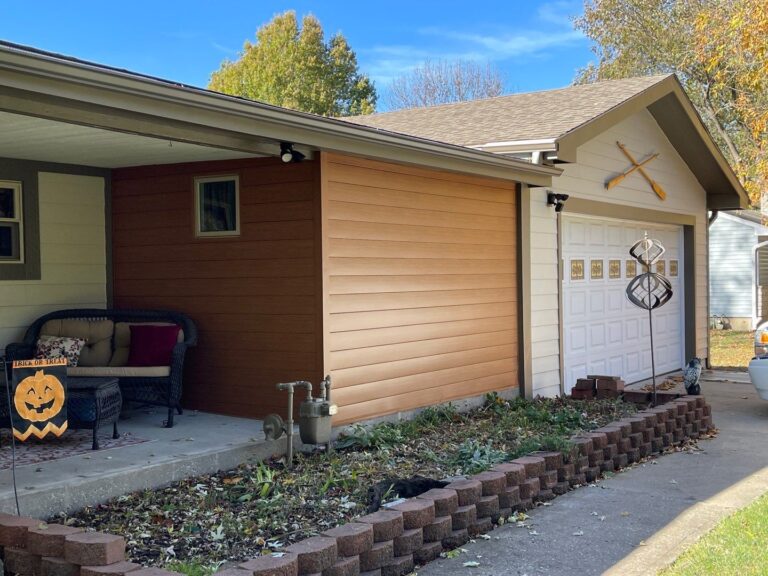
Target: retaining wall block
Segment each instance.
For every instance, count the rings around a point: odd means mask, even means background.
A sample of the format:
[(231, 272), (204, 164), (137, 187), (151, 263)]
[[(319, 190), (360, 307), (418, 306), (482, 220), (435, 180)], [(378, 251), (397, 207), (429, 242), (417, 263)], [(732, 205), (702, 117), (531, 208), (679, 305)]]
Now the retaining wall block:
[(65, 536), (65, 549), (64, 558), (69, 562), (83, 566), (102, 566), (116, 563), (125, 560), (125, 541), (123, 537), (99, 532), (84, 532)]
[(583, 457), (587, 456), (593, 449), (593, 444), (591, 440), (586, 438), (576, 436), (578, 437), (571, 438), (570, 441), (574, 447), (578, 449), (579, 455)]
[(27, 549), (34, 554), (49, 557), (58, 557), (60, 558), (64, 556), (65, 541), (66, 536), (85, 532), (84, 528), (73, 527), (56, 524), (48, 524), (42, 523), (28, 529), (27, 536)]
[(467, 528), (470, 536), (473, 537), (486, 533), (493, 529), (493, 520), (489, 517), (483, 517), (478, 519)]
[(460, 480), (449, 484), (444, 488), (455, 490), (457, 494), (459, 507), (475, 504), (482, 495), (482, 482), (475, 480), (469, 479), (467, 480)]
[(537, 477), (533, 478), (530, 478), (525, 481), (519, 486), (520, 494), (520, 498), (523, 500), (535, 498), (540, 490), (540, 479)]
[(591, 439), (593, 444), (593, 450), (599, 450), (605, 447), (608, 443), (607, 435), (605, 433), (597, 432), (586, 432), (579, 435), (582, 437)]
[(572, 463), (564, 463), (558, 470), (558, 481), (562, 482), (563, 481), (568, 481), (573, 474), (575, 474), (575, 465)]
[(394, 556), (396, 557), (412, 555), (414, 551), (420, 548), (424, 544), (423, 531), (421, 528), (414, 529), (406, 530), (399, 536), (393, 539)]
[(336, 539), (337, 545), (337, 554), (341, 557), (349, 557), (356, 556), (371, 549), (374, 543), (374, 531), (371, 524), (359, 522), (351, 522), (323, 532), (322, 535)]
[(404, 525), (403, 514), (396, 510), (380, 510), (357, 519), (358, 522), (367, 523), (373, 526), (374, 534), (374, 543), (392, 540), (403, 533), (404, 529)]
[(80, 566), (69, 562), (60, 557), (48, 557), (42, 556), (40, 562), (39, 572), (34, 576), (79, 576), (80, 572)]
[(475, 504), (465, 506), (459, 506), (456, 511), (452, 515), (452, 530), (466, 529), (477, 520), (477, 512)]
[(609, 426), (605, 426), (601, 428), (599, 428), (594, 432), (604, 433), (606, 436), (608, 445), (613, 444), (617, 444), (622, 435), (621, 429), (617, 427)]
[(500, 508), (498, 495), (482, 496), (476, 505), (478, 519), (485, 517), (498, 518)]
[(421, 548), (414, 552), (413, 557), (415, 563), (422, 565), (434, 560), (439, 557), (442, 551), (442, 542), (432, 542), (430, 543), (425, 543)]
[(588, 458), (589, 467), (599, 467), (604, 459), (603, 449), (598, 450), (600, 451), (595, 451), (590, 453)]
[(517, 486), (527, 478), (524, 465), (509, 462), (495, 465), (492, 470), (506, 474), (507, 486)]
[(182, 576), (175, 572), (170, 571), (155, 567), (150, 567), (148, 568), (144, 568), (131, 572), (132, 576)]
[(340, 557), (331, 567), (322, 572), (322, 576), (358, 576), (360, 573), (360, 564), (358, 556)]
[(252, 572), (243, 569), (238, 567), (232, 568), (227, 568), (219, 570), (213, 576), (252, 576)]
[(393, 509), (402, 513), (403, 515), (404, 528), (407, 529), (421, 528), (435, 521), (435, 506), (432, 500), (414, 498), (391, 507)]
[(448, 549), (448, 550), (457, 548), (465, 544), (469, 541), (469, 536), (467, 528), (462, 528), (464, 529), (453, 530), (450, 535), (446, 538), (442, 542), (444, 549)]
[[(128, 573), (143, 568), (141, 565), (128, 561), (124, 561), (104, 566), (80, 566), (80, 576), (124, 576)], [(280, 576), (289, 576), (287, 575), (277, 575)]]
[[(298, 576), (298, 555), (287, 552), (282, 556), (264, 555), (254, 559), (249, 560), (238, 565), (239, 568), (246, 570), (255, 576)], [(80, 576), (86, 576), (84, 573)]]
[(612, 458), (618, 454), (618, 446), (615, 444), (608, 444), (603, 450), (603, 456), (604, 460), (614, 459)]
[(418, 498), (430, 500), (434, 503), (436, 517), (445, 516), (449, 516), (458, 509), (459, 503), (458, 494), (454, 489), (432, 489), (418, 496)]
[(600, 474), (600, 470), (599, 466), (593, 466), (586, 468), (584, 472), (587, 482), (593, 482), (599, 478)]
[(540, 491), (535, 500), (541, 502), (547, 502), (553, 500), (556, 496), (553, 491), (554, 490), (549, 489), (545, 489)]
[(631, 434), (636, 434), (642, 432), (645, 428), (645, 419), (638, 417), (628, 417), (623, 419), (622, 418), (622, 422), (628, 422), (631, 426)]
[(406, 576), (410, 574), (414, 571), (415, 563), (412, 553), (407, 555), (399, 556), (395, 557), (386, 564), (381, 567), (381, 576)]
[(360, 563), (360, 569), (362, 572), (380, 569), (381, 567), (394, 558), (394, 548), (393, 541), (376, 542), (369, 551), (363, 553), (359, 555)]
[[(450, 515), (446, 516), (440, 516), (435, 518), (434, 522), (428, 524), (422, 528), (423, 532), (423, 542), (426, 543), (440, 541), (449, 536), (452, 531), (452, 519)], [(498, 496), (496, 500), (498, 504)]]
[(504, 509), (509, 508), (514, 508), (520, 501), (520, 490), (519, 486), (508, 486), (503, 493), (499, 495), (499, 503), (500, 507)]
[(558, 479), (558, 473), (556, 469), (552, 470), (547, 470), (544, 474), (539, 477), (541, 489), (550, 489), (557, 483)]
[(482, 488), (482, 496), (486, 497), (489, 496), (497, 495), (503, 492), (507, 485), (506, 473), (489, 470), (472, 476), (473, 479), (481, 482)]
[(37, 576), (40, 570), (41, 556), (31, 553), (24, 548), (7, 547), (3, 549), (4, 555), (4, 566), (6, 574), (16, 574), (22, 576)]
[(601, 472), (613, 472), (615, 469), (615, 465), (612, 459), (606, 459), (600, 464), (600, 468)]
[(289, 546), (284, 551), (296, 554), (298, 561), (298, 565), (299, 575), (309, 574), (321, 572), (330, 567), (337, 561), (337, 543), (335, 538), (330, 538), (326, 536), (315, 536), (300, 541)]
[(626, 467), (628, 464), (628, 458), (626, 454), (616, 454), (613, 459), (615, 467), (619, 469)]
[(552, 489), (553, 493), (558, 496), (564, 494), (568, 491), (569, 487), (569, 483), (566, 479), (566, 481), (561, 481), (556, 484)]
[(568, 481), (570, 487), (574, 487), (586, 484), (587, 482), (586, 475), (583, 473), (579, 473), (571, 476)]
[(23, 517), (7, 514), (0, 514), (0, 546), (7, 548), (25, 549), (27, 545), (27, 534), (29, 529), (41, 525), (41, 521), (31, 518)]
[(531, 497), (527, 499), (522, 499), (518, 505), (514, 507), (515, 511), (527, 511), (533, 508), (533, 501)]
[(540, 477), (546, 470), (546, 466), (543, 458), (536, 456), (525, 456), (512, 460), (513, 463), (522, 464), (525, 468), (527, 478)]

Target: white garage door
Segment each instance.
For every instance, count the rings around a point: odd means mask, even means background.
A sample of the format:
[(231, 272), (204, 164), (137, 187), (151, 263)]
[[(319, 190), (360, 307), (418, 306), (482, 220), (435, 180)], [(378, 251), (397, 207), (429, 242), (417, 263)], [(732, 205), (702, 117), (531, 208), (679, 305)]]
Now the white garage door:
[(651, 377), (651, 366), (648, 313), (630, 303), (625, 292), (627, 284), (635, 274), (641, 272), (639, 264), (633, 271), (634, 260), (629, 254), (629, 248), (646, 233), (661, 241), (666, 250), (660, 261), (664, 274), (672, 284), (674, 295), (670, 302), (653, 312), (653, 325), (656, 373), (661, 374), (679, 369), (684, 365), (683, 250), (682, 228), (678, 226), (665, 226), (626, 221), (563, 215), (563, 296), (565, 391), (569, 391), (578, 378), (591, 374), (620, 375), (628, 384)]

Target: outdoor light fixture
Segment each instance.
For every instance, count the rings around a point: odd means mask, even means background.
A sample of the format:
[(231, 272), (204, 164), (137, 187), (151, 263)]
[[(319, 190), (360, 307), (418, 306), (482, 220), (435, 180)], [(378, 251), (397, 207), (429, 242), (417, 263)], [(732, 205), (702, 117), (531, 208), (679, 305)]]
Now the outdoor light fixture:
[(547, 206), (555, 206), (555, 212), (559, 213), (563, 210), (564, 204), (568, 199), (570, 195), (555, 193), (550, 191), (547, 195)]
[(293, 149), (293, 144), (286, 142), (280, 142), (280, 156), (281, 160), (285, 163), (298, 162), (302, 161), (305, 157), (305, 155), (298, 151)]

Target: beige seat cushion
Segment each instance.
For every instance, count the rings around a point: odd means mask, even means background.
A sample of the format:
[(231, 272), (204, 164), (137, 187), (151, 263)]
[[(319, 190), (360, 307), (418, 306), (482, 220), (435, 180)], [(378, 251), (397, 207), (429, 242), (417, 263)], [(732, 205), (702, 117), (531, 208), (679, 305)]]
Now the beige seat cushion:
[[(160, 326), (173, 326), (173, 323), (161, 322), (136, 322), (132, 323), (124, 322), (116, 322), (114, 329), (114, 351), (108, 363), (109, 366), (126, 366), (130, 355), (130, 341), (131, 337), (130, 326), (138, 324)], [(179, 343), (184, 341), (184, 335), (183, 330), (179, 330), (177, 341)]]
[(129, 366), (115, 367), (82, 367), (78, 366), (67, 369), (67, 375), (74, 377), (113, 377), (117, 378), (126, 377), (166, 377), (170, 375), (170, 367), (166, 366), (138, 367)]
[(81, 338), (85, 340), (85, 344), (79, 356), (78, 366), (106, 366), (112, 356), (112, 339), (114, 331), (114, 321), (103, 318), (84, 319), (74, 318), (68, 319), (49, 320), (41, 327), (40, 334), (46, 336)]

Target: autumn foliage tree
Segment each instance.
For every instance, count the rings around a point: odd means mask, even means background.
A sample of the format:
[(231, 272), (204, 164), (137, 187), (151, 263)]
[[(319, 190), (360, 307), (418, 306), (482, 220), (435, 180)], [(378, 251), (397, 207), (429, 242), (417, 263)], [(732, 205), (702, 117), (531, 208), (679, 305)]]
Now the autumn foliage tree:
[(676, 73), (713, 136), (729, 159), (748, 191), (753, 205), (758, 206), (768, 183), (767, 103), (768, 59), (768, 4), (763, 0), (586, 0), (584, 16), (575, 19), (575, 26), (593, 40), (597, 61), (579, 72), (577, 83), (662, 73)]
[(320, 22), (312, 15), (304, 15), (300, 27), (294, 10), (276, 16), (256, 32), (256, 43), (246, 41), (238, 59), (234, 61), (224, 61), (219, 69), (212, 74), (209, 84), (210, 89), (276, 105), (327, 116), (343, 116), (373, 113), (375, 109), (377, 91), (368, 77), (359, 71), (356, 55), (342, 34), (338, 33), (326, 42)]

